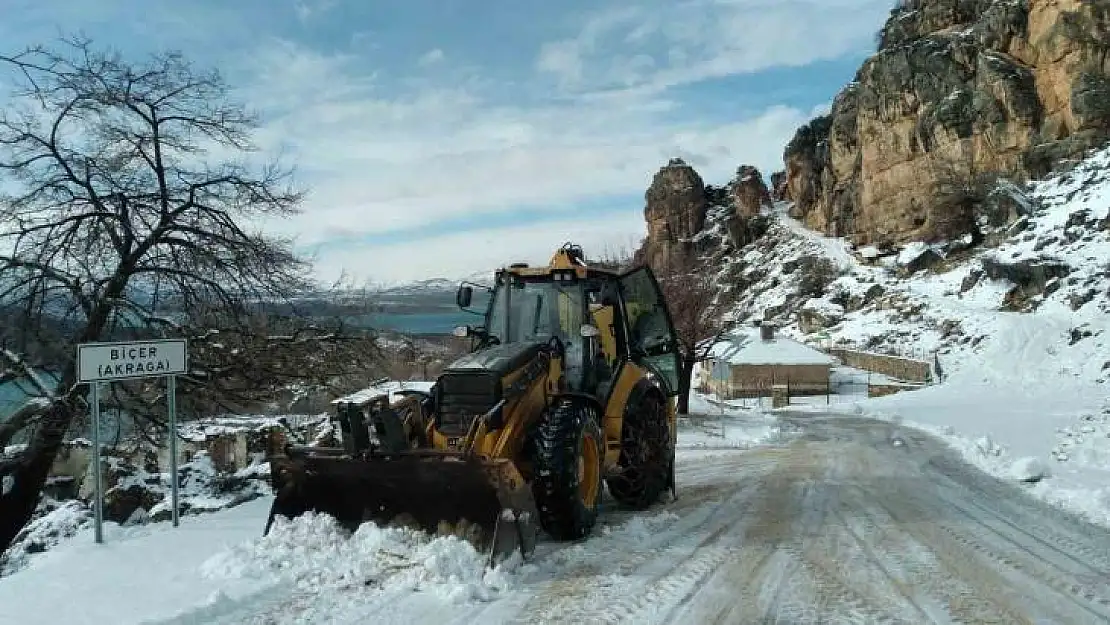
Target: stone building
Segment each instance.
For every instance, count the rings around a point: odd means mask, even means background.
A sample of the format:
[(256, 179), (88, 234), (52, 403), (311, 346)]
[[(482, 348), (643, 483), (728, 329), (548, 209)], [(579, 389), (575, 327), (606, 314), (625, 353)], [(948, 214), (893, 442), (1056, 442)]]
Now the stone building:
[(829, 392), (830, 371), (836, 360), (828, 354), (789, 338), (777, 335), (773, 326), (764, 325), (759, 328), (735, 333), (714, 348), (708, 360), (702, 364), (699, 382), (699, 386), (723, 398), (770, 397), (773, 386), (786, 385), (791, 396), (820, 395)]

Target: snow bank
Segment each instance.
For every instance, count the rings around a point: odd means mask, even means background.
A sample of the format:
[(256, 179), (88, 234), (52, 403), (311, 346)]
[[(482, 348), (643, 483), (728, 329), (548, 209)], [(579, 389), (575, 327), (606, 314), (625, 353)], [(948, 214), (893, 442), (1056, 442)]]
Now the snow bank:
[[(200, 452), (193, 460), (179, 466), (179, 512), (181, 516), (209, 513), (234, 507), (272, 493), (269, 483), (269, 463), (259, 461), (235, 473), (220, 473), (206, 453)], [(108, 456), (103, 458), (109, 483), (105, 491), (105, 527), (135, 526), (168, 521), (172, 516), (170, 472), (152, 473), (116, 457)], [(60, 501), (45, 497), (34, 514), (32, 521), (19, 535), (11, 548), (0, 557), (0, 578), (6, 577), (27, 566), (34, 560), (86, 529), (91, 531), (93, 514), (91, 499), (72, 499)]]
[(202, 575), (200, 567), (213, 552), (260, 535), (271, 500), (266, 497), (217, 514), (183, 518), (178, 529), (166, 523), (129, 527), (107, 522), (104, 527), (105, 542), (99, 545), (94, 542), (91, 524), (83, 524), (73, 537), (30, 559), (24, 569), (0, 581), (0, 622), (27, 625), (64, 623), (68, 625), (128, 625), (170, 618), (188, 612), (220, 595), (238, 599), (262, 590), (265, 585), (245, 580), (211, 580)]

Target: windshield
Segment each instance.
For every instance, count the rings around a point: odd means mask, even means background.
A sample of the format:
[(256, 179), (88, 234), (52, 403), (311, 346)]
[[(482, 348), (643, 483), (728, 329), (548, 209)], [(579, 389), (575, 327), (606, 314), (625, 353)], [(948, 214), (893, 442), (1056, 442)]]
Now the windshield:
[(511, 286), (507, 280), (498, 285), (494, 293), (487, 324), (489, 334), (502, 343), (508, 343), (547, 340), (554, 336), (564, 341), (576, 336), (583, 322), (584, 307), (581, 286), (561, 285), (546, 281), (517, 281)]

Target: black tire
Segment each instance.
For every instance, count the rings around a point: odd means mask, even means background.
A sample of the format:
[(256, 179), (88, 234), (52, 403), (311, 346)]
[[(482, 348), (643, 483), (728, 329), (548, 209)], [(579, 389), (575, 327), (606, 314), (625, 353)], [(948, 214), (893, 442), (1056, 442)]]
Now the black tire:
[[(584, 401), (565, 398), (557, 400), (545, 413), (535, 432), (533, 440), (533, 480), (532, 489), (543, 530), (557, 540), (576, 540), (589, 535), (596, 521), (602, 492), (601, 475), (601, 464), (604, 452), (604, 442), (597, 420), (597, 410)], [(579, 460), (590, 456), (586, 449), (590, 439), (593, 443), (593, 484), (584, 486), (579, 477)], [(583, 488), (592, 489), (592, 502), (583, 496)]]
[(622, 430), (622, 445), (618, 463), (618, 473), (606, 479), (609, 492), (622, 506), (638, 510), (643, 510), (658, 502), (671, 485), (673, 465), (673, 448), (665, 401), (661, 393), (653, 389), (645, 392), (634, 393), (623, 417)]

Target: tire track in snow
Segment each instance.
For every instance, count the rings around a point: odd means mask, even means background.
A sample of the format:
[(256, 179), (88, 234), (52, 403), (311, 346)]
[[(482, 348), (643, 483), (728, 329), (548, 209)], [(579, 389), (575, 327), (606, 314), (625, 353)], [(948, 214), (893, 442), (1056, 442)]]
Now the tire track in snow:
[(677, 522), (660, 537), (632, 550), (631, 544), (617, 544), (611, 549), (602, 548), (599, 553), (585, 559), (546, 584), (532, 599), (515, 623), (580, 623), (586, 621), (600, 623), (646, 622), (636, 615), (671, 598), (678, 599), (693, 585), (738, 553), (730, 541), (722, 540), (737, 523), (737, 508), (752, 498), (757, 486), (749, 485), (736, 491), (720, 503), (704, 505), (702, 510), (689, 514), (698, 521), (693, 524)]
[(488, 602), (427, 601), (427, 594), (404, 588), (342, 590), (355, 596), (302, 595), (267, 604), (226, 606), (237, 615), (257, 618), (222, 622), (285, 623), (312, 616), (314, 622), (439, 623), (629, 623), (651, 625), (670, 623), (923, 623), (1110, 623), (1110, 581), (1101, 576), (1110, 568), (1110, 533), (1022, 495), (1021, 491), (966, 466), (943, 443), (924, 433), (906, 432), (904, 447), (890, 446), (891, 424), (846, 417), (789, 419), (806, 432), (792, 443), (750, 450), (699, 452), (680, 455), (678, 499), (639, 514), (606, 508), (594, 537), (576, 544), (542, 543), (534, 561), (514, 574), (514, 587)]

